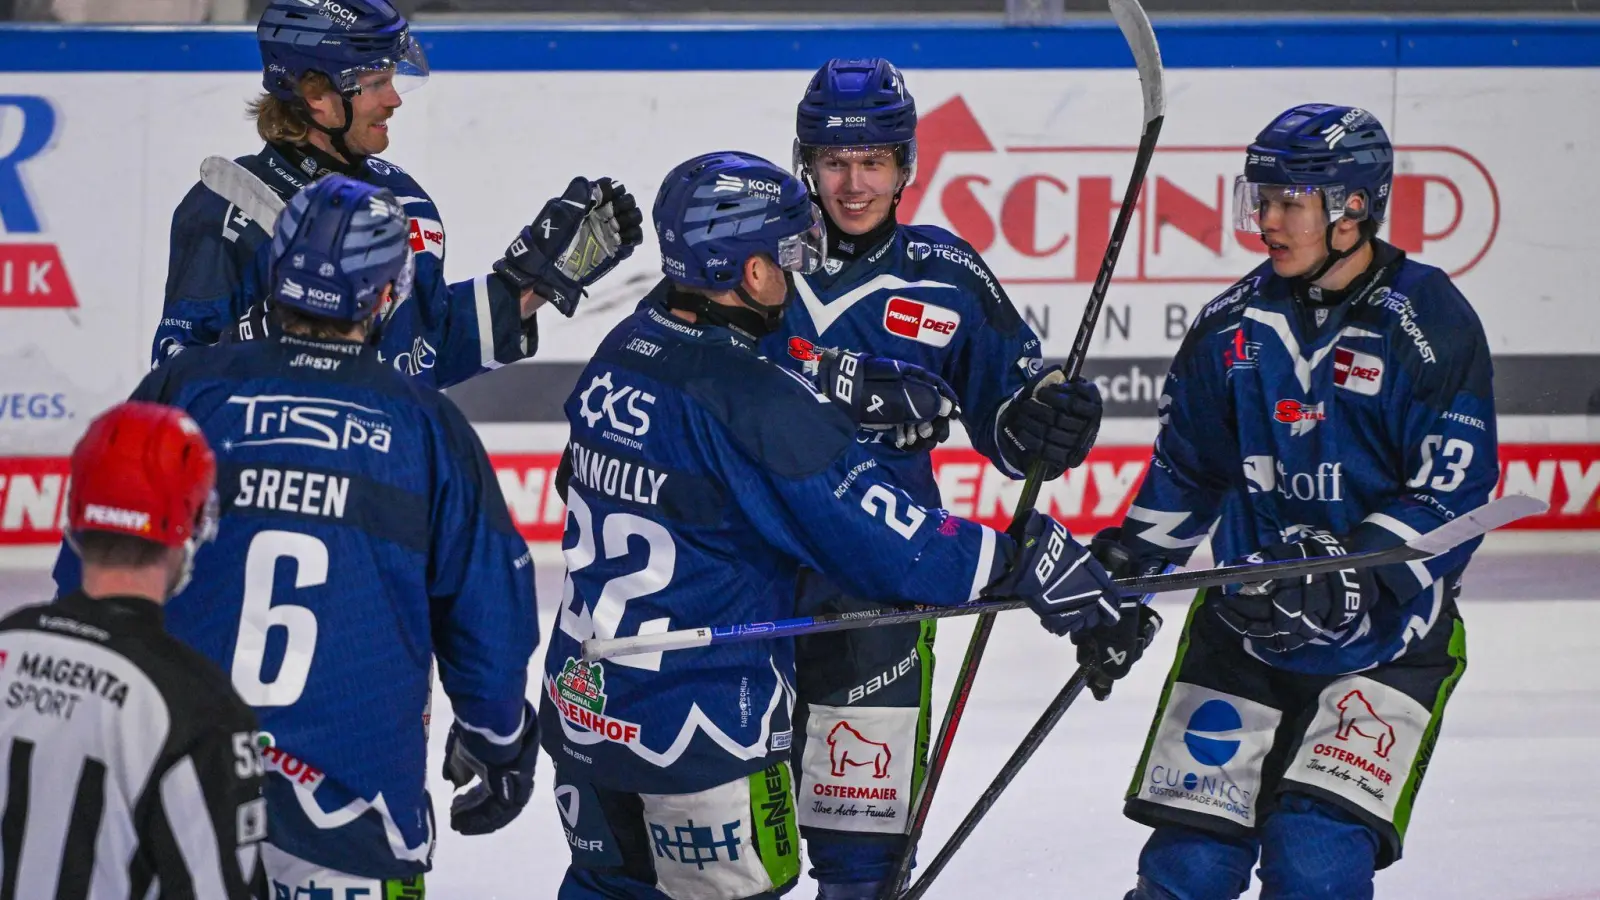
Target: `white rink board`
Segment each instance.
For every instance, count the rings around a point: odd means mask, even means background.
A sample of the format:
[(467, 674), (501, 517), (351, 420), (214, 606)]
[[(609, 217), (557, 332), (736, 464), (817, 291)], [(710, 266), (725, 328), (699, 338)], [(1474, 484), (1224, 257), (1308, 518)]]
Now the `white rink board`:
[[(1169, 112), (1137, 233), (1126, 247), (1095, 355), (1166, 358), (1175, 350), (1183, 322), (1256, 257), (1233, 237), (1226, 200), (1243, 146), (1276, 112), (1312, 97), (1364, 105), (1379, 113), (1399, 147), (1398, 170), (1415, 178), (1409, 232), (1449, 236), (1423, 240), (1420, 258), (1461, 273), (1457, 282), (1479, 310), (1495, 353), (1588, 354), (1600, 344), (1588, 258), (1597, 235), (1600, 182), (1578, 176), (1600, 139), (1600, 120), (1570, 111), (1600, 108), (1600, 69), (1393, 69), (1169, 70)], [(0, 183), (1, 242), (56, 246), (78, 302), (76, 308), (0, 308), (0, 381), (5, 391), (58, 399), (18, 416), (0, 417), (0, 456), (63, 453), (79, 433), (82, 418), (125, 396), (146, 369), (150, 336), (160, 318), (170, 217), (207, 155), (251, 153), (258, 145), (242, 110), (259, 82), (251, 73), (0, 74), (0, 94), (44, 98), (54, 115), (53, 127), (0, 96), (0, 174), (27, 131), (48, 128), (48, 145), (19, 166), (21, 197)], [(396, 113), (390, 158), (414, 173), (439, 202), (449, 237), (448, 274), (458, 280), (484, 272), (521, 225), (574, 174), (618, 176), (648, 205), (663, 174), (678, 161), (711, 149), (735, 146), (788, 162), (795, 100), (807, 72), (439, 72)], [(1065, 354), (1085, 295), (1076, 241), (1089, 221), (1078, 204), (1101, 178), (1119, 198), (1139, 130), (1140, 106), (1131, 70), (906, 70), (924, 121), (917, 221), (952, 226), (988, 248), (985, 256), (1046, 339), (1045, 355)], [(659, 264), (653, 237), (586, 301), (575, 321), (547, 317), (541, 359), (582, 361)], [(15, 210), (22, 199), (38, 219), (38, 232), (18, 231)], [(26, 273), (17, 270), (10, 291), (25, 293)]]

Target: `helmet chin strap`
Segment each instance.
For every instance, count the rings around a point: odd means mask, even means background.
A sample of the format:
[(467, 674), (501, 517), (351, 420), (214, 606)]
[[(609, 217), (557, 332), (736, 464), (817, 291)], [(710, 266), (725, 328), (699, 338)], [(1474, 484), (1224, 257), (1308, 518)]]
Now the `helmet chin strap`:
[(307, 126), (328, 136), (333, 148), (344, 161), (353, 168), (359, 166), (366, 155), (354, 153), (346, 144), (346, 135), (353, 125), (353, 106), (349, 95), (342, 91), (338, 91), (344, 114), (343, 125), (336, 128), (330, 128), (318, 123), (313, 112), (302, 97), (298, 102)]
[(1308, 289), (1317, 281), (1323, 277), (1337, 264), (1360, 250), (1374, 236), (1376, 229), (1367, 227), (1370, 220), (1364, 220), (1359, 223), (1357, 242), (1346, 250), (1336, 250), (1333, 245), (1333, 238), (1337, 222), (1329, 223), (1325, 230), (1325, 243), (1326, 255), (1322, 262), (1312, 271), (1304, 275), (1296, 276), (1289, 279), (1297, 288)]
[[(709, 325), (734, 329), (756, 340), (776, 331), (783, 321), (786, 306), (771, 307), (760, 303), (741, 284), (732, 290), (744, 306), (734, 307), (716, 303), (703, 294), (674, 289), (667, 294), (667, 305), (671, 308), (694, 313), (698, 320)], [(792, 276), (785, 271), (785, 280), (792, 290)]]

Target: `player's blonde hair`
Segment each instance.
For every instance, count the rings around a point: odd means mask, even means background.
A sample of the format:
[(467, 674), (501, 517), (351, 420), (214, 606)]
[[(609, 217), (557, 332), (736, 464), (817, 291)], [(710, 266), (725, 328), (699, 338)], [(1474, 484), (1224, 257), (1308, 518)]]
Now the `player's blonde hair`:
[[(273, 143), (301, 144), (306, 142), (310, 127), (306, 120), (307, 113), (295, 104), (281, 99), (269, 93), (264, 92), (248, 104), (248, 116), (254, 119), (258, 134), (264, 142)], [(334, 90), (331, 80), (322, 72), (308, 71), (302, 75), (297, 88), (298, 94), (302, 97), (320, 95)]]

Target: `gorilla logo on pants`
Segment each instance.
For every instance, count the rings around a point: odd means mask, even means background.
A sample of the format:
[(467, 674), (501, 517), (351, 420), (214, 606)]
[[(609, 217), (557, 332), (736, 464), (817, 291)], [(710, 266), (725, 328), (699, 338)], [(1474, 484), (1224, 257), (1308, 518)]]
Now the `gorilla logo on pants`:
[(841, 721), (832, 728), (826, 740), (830, 748), (831, 775), (842, 778), (846, 773), (846, 766), (859, 766), (872, 765), (874, 779), (880, 779), (889, 777), (888, 766), (892, 755), (887, 744), (868, 740), (845, 721)]
[(1348, 741), (1352, 732), (1360, 736), (1377, 741), (1376, 754), (1387, 759), (1395, 741), (1395, 733), (1393, 727), (1377, 714), (1360, 690), (1356, 689), (1347, 693), (1336, 706), (1340, 715), (1336, 738), (1341, 741)]

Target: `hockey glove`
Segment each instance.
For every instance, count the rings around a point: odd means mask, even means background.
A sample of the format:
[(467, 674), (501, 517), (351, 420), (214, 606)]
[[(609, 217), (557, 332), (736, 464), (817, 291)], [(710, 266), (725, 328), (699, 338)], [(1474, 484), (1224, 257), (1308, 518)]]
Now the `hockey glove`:
[(633, 196), (620, 184), (606, 177), (593, 182), (581, 177), (573, 179), (563, 196), (549, 200), (531, 225), (525, 226), (493, 268), (517, 293), (530, 288), (545, 296), (562, 315), (572, 317), (584, 289), (594, 283), (631, 254), (643, 240), (642, 215)]
[(1084, 547), (1075, 541), (1065, 527), (1049, 516), (1030, 510), (1012, 533), (1017, 538), (1018, 552), (1009, 569), (983, 592), (987, 597), (1024, 599), (1039, 616), (1044, 627), (1057, 636), (1118, 621), (1120, 596), (1109, 575)]
[[(1354, 568), (1326, 574), (1275, 580), (1224, 589), (1216, 594), (1213, 608), (1224, 623), (1268, 652), (1290, 652), (1307, 644), (1336, 645), (1367, 630), (1367, 617), (1377, 598), (1377, 583), (1370, 569)], [(1318, 532), (1295, 542), (1272, 545), (1235, 563), (1248, 563), (1345, 555), (1347, 551), (1338, 537)]]
[[(1093, 629), (1073, 633), (1072, 639), (1077, 648), (1077, 663), (1092, 670), (1087, 686), (1098, 701), (1108, 699), (1115, 681), (1125, 677), (1153, 640), (1162, 625), (1162, 617), (1138, 595), (1123, 595), (1120, 600), (1118, 621)], [(1111, 527), (1099, 532), (1091, 542), (1089, 551), (1113, 578), (1158, 574), (1167, 569), (1166, 561), (1156, 557), (1135, 562), (1120, 541), (1121, 528)]]
[(453, 830), (464, 835), (481, 835), (497, 831), (517, 817), (530, 798), (539, 748), (537, 718), (531, 706), (525, 703), (522, 734), (512, 743), (494, 743), (483, 732), (464, 725), (459, 719), (452, 724), (445, 749), (444, 777), (458, 789), (478, 779), (467, 791), (454, 797), (451, 804), (450, 823)]
[(1001, 414), (998, 423), (1000, 451), (1015, 470), (1026, 472), (1035, 461), (1043, 463), (1045, 480), (1052, 480), (1082, 463), (1093, 445), (1100, 426), (1103, 407), (1098, 387), (1092, 382), (1079, 379), (1067, 382), (1060, 366), (1043, 371), (1014, 395)]
[(949, 419), (958, 412), (955, 395), (951, 388), (938, 376), (917, 366), (899, 360), (846, 351), (828, 349), (817, 352), (817, 379), (822, 391), (859, 426), (879, 434), (881, 440), (902, 449), (929, 449), (949, 437)]

